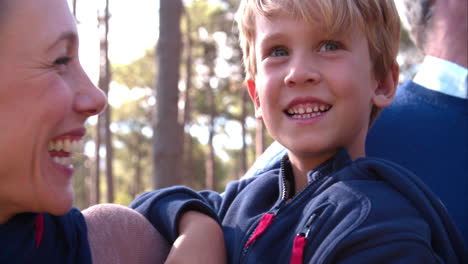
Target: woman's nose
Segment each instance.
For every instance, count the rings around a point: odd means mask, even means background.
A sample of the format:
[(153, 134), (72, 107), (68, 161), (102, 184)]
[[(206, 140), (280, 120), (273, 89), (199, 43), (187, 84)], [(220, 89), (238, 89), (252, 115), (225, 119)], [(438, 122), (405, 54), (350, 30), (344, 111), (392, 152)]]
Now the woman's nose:
[(103, 91), (95, 86), (91, 81), (84, 71), (81, 68), (81, 75), (74, 101), (74, 110), (79, 113), (87, 117), (101, 113), (105, 108), (107, 104), (107, 98)]

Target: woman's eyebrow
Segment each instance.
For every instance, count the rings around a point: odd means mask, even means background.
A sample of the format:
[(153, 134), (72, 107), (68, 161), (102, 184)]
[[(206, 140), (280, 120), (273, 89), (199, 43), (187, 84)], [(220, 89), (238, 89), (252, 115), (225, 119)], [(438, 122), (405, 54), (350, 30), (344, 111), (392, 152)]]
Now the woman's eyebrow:
[(49, 46), (47, 50), (51, 50), (61, 42), (63, 41), (67, 41), (70, 45), (76, 44), (78, 37), (77, 33), (73, 31), (67, 31), (69, 32), (64, 32)]

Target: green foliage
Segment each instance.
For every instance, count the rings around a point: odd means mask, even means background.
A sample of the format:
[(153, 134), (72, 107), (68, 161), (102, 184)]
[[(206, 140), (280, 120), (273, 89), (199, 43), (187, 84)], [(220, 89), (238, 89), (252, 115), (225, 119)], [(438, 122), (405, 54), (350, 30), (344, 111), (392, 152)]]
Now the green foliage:
[[(134, 199), (134, 196), (142, 192), (145, 186), (151, 186), (151, 145), (152, 147), (151, 135), (145, 134), (144, 131), (151, 131), (150, 124), (151, 124), (149, 116), (150, 110), (144, 103), (149, 97), (143, 97), (139, 99), (125, 102), (122, 106), (114, 110), (114, 138), (115, 146), (114, 153), (115, 157), (114, 168), (117, 189), (116, 196), (116, 202), (125, 204)], [(139, 178), (140, 186), (136, 186)]]
[(117, 82), (130, 88), (138, 87), (143, 88), (147, 87), (151, 88), (155, 87), (155, 82), (157, 75), (155, 57), (155, 48), (146, 51), (144, 56), (134, 61), (127, 65), (118, 65), (112, 67), (112, 74), (113, 80)]
[[(189, 15), (191, 19), (192, 29), (204, 28), (209, 32), (223, 31), (223, 28), (225, 11), (222, 6), (215, 6), (206, 0), (193, 0), (191, 4), (187, 6), (185, 12)], [(186, 24), (184, 22), (182, 25), (182, 31), (187, 32)], [(198, 33), (198, 29), (193, 31), (193, 36)]]
[[(183, 30), (193, 40), (191, 50), (193, 65), (198, 67), (193, 67), (195, 75), (193, 78), (191, 94), (192, 116), (192, 124), (184, 124), (189, 127), (192, 125), (207, 126), (212, 112), (209, 97), (212, 92), (214, 97), (215, 126), (213, 130), (217, 134), (225, 133), (225, 126), (229, 120), (242, 120), (242, 98), (243, 88), (241, 84), (242, 80), (242, 67), (236, 67), (232, 65), (241, 65), (241, 59), (237, 37), (233, 30), (233, 12), (237, 7), (238, 1), (219, 1), (223, 4), (214, 6), (210, 0), (193, 0), (190, 5), (186, 6)], [(228, 163), (216, 158), (216, 181), (219, 187), (223, 187), (227, 179), (238, 178), (240, 166), (236, 167), (229, 163), (239, 163), (240, 155), (235, 156), (236, 150), (228, 151), (232, 155)], [(214, 69), (216, 60), (220, 59), (226, 50), (222, 50), (214, 35), (220, 32), (224, 32), (226, 36), (225, 48), (233, 50), (234, 54), (230, 59), (222, 58), (228, 62), (228, 67), (238, 68), (239, 73), (230, 75), (226, 77), (220, 77), (215, 74)], [(247, 108), (249, 115), (253, 114), (252, 104), (248, 103)], [(211, 87), (210, 80), (219, 83), (215, 87)], [(188, 24), (190, 27), (187, 32)]]

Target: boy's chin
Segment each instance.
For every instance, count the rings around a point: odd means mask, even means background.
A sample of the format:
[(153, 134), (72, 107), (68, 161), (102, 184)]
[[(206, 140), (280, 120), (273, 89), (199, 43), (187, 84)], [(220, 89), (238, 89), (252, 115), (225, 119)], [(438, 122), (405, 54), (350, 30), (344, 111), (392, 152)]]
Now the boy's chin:
[(300, 162), (301, 166), (310, 167), (310, 166), (314, 167), (319, 165), (325, 161), (332, 157), (337, 153), (339, 149), (317, 148), (313, 148), (302, 146), (287, 148), (289, 147), (285, 146), (288, 150), (288, 155), (290, 159), (293, 163)]

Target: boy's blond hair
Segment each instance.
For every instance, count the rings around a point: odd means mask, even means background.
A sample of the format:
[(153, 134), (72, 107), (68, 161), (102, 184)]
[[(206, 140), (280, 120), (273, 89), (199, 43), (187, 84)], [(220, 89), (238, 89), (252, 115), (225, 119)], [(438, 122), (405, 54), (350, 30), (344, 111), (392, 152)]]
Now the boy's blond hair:
[[(240, 6), (236, 14), (236, 18), (240, 35), (240, 42), (243, 53), (243, 59), (246, 75), (246, 80), (254, 80), (257, 72), (254, 47), (256, 23), (256, 16), (270, 17), (278, 13), (286, 13), (296, 18), (310, 23), (320, 19), (319, 23), (323, 25), (323, 30), (331, 36), (346, 33), (351, 27), (356, 26), (360, 27), (366, 35), (375, 78), (379, 81), (383, 81), (395, 62), (399, 47), (400, 25), (399, 17), (393, 0), (241, 0)], [(371, 116), (371, 122), (374, 120), (380, 109), (374, 107)]]

